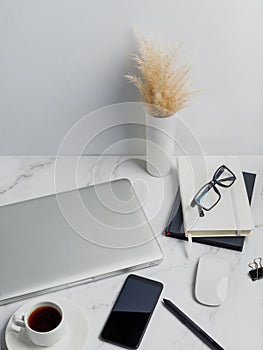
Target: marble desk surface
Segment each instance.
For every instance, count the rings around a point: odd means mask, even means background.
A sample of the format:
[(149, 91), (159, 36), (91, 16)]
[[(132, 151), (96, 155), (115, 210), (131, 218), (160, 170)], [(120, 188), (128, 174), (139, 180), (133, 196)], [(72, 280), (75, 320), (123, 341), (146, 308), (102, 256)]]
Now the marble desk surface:
[[(254, 258), (263, 255), (263, 156), (240, 156), (243, 171), (255, 172), (257, 176), (252, 205), (252, 210), (255, 226), (252, 237), (247, 237), (243, 253), (193, 243), (193, 255), (188, 259), (186, 252), (186, 243), (160, 234), (158, 238), (164, 253), (164, 260), (157, 266), (137, 271), (140, 275), (162, 281), (165, 286), (162, 296), (173, 301), (227, 350), (259, 350), (263, 348), (263, 281), (252, 282), (248, 276), (248, 263)], [(145, 170), (145, 162), (139, 157), (117, 156), (106, 156), (102, 157), (92, 156), (77, 157), (67, 156), (60, 158), (58, 181), (54, 181), (55, 157), (45, 156), (0, 156), (0, 205), (6, 204), (74, 188), (76, 182), (72, 172), (78, 161), (77, 181), (79, 187), (127, 176), (132, 181), (137, 194), (144, 204), (146, 215), (151, 222), (155, 233), (161, 233), (166, 224), (178, 184), (173, 172), (163, 179), (151, 177)], [(86, 312), (89, 322), (89, 338), (87, 349), (98, 349), (109, 350), (117, 347), (100, 341), (98, 337), (119, 291), (127, 275), (124, 274), (54, 293), (51, 296), (66, 298), (75, 302)], [(162, 306), (159, 301), (139, 349), (194, 350), (208, 349), (204, 344)], [(220, 257), (229, 262), (231, 267), (231, 275), (227, 297), (224, 303), (219, 307), (203, 306), (193, 299), (193, 284), (197, 263), (200, 256), (207, 253)], [(6, 349), (4, 342), (4, 331), (10, 316), (25, 302), (17, 302), (0, 307), (0, 327), (1, 349)]]

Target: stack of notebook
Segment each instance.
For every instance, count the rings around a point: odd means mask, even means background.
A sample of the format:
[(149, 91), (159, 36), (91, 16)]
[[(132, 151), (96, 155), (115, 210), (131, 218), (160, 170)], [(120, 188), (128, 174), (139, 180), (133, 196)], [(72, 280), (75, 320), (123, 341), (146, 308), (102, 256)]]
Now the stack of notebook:
[[(170, 217), (169, 224), (165, 230), (165, 234), (167, 237), (171, 237), (183, 240), (188, 240), (185, 234), (182, 209), (180, 196), (180, 192), (178, 190), (175, 200), (172, 211)], [(244, 236), (236, 236), (232, 237), (222, 236), (218, 236), (214, 237), (192, 237), (193, 242), (195, 242), (209, 245), (219, 247), (230, 249), (238, 251), (242, 251), (243, 249), (245, 238)], [(251, 203), (256, 175), (252, 173), (243, 172), (243, 176), (247, 194), (250, 205)]]

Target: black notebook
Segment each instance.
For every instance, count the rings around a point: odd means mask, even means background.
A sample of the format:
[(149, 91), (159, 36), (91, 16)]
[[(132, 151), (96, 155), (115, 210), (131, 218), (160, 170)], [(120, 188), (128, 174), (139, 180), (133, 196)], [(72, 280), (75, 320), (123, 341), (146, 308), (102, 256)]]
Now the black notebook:
[[(165, 236), (183, 240), (187, 240), (187, 237), (185, 235), (183, 221), (183, 216), (181, 204), (179, 191), (178, 190), (175, 200), (172, 211), (171, 218), (173, 218), (169, 220), (169, 224), (165, 230)], [(203, 244), (230, 249), (238, 251), (242, 251), (244, 245), (245, 237), (241, 236), (237, 237), (204, 237), (192, 238), (192, 241)], [(251, 204), (256, 175), (252, 173), (243, 172), (243, 175), (247, 193), (249, 202)]]

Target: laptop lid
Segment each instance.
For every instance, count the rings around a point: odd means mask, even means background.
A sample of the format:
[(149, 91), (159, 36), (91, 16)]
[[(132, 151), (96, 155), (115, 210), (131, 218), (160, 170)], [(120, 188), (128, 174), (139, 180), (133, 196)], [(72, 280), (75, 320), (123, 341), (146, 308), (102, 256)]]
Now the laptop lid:
[(32, 296), (73, 286), (120, 273), (152, 265), (162, 261), (162, 252), (148, 221), (129, 180), (121, 179), (115, 181), (34, 199), (1, 207), (0, 212), (0, 305)]

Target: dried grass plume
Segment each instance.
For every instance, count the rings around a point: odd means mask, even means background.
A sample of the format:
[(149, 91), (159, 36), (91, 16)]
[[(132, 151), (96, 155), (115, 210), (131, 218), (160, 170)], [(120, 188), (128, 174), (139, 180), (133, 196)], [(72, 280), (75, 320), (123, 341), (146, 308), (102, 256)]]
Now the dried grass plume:
[(129, 74), (124, 76), (137, 87), (142, 97), (142, 101), (146, 104), (147, 113), (157, 117), (167, 117), (174, 114), (186, 106), (187, 102), (192, 95), (189, 82), (189, 72), (191, 68), (189, 64), (179, 64), (179, 48), (163, 48), (151, 38), (147, 38), (140, 33), (137, 36), (139, 47), (138, 54), (133, 55), (134, 61), (139, 74)]

